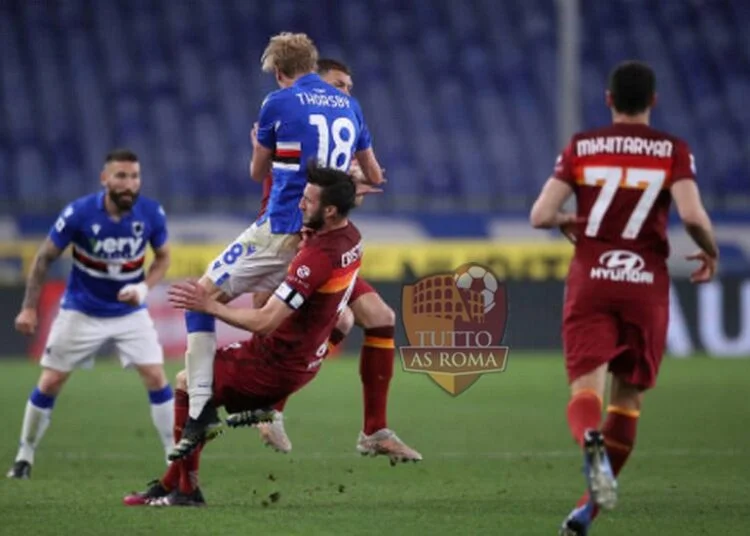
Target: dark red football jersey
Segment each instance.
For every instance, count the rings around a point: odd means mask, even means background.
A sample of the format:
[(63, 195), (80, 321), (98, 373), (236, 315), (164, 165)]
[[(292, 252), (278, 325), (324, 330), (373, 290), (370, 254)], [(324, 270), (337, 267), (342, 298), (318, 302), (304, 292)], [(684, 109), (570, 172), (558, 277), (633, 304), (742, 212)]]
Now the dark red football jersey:
[(268, 336), (255, 335), (252, 340), (252, 351), (258, 355), (269, 357), (280, 366), (289, 370), (306, 371), (316, 368), (326, 355), (328, 338), (337, 321), (338, 315), (348, 303), (360, 266), (363, 252), (360, 232), (351, 222), (341, 229), (312, 235), (305, 243), (290, 264), (286, 279), (275, 292), (276, 296), (296, 311)]
[(569, 281), (585, 285), (600, 282), (609, 288), (629, 292), (634, 289), (667, 291), (668, 287), (666, 260), (669, 254), (667, 225), (671, 201), (669, 189), (677, 180), (695, 180), (694, 160), (686, 143), (670, 134), (658, 131), (646, 125), (617, 123), (605, 128), (576, 134), (558, 159), (553, 176), (572, 185), (577, 202), (577, 215), (586, 221), (580, 227)]

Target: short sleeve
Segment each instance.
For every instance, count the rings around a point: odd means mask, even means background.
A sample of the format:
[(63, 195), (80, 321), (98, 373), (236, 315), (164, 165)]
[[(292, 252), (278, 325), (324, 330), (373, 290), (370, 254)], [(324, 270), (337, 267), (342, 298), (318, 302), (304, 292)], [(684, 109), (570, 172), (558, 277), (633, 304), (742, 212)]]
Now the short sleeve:
[(277, 124), (281, 118), (279, 112), (280, 108), (279, 98), (273, 93), (267, 96), (262, 103), (259, 115), (258, 124), (257, 140), (262, 145), (268, 149), (273, 150), (276, 146), (276, 134)]
[(557, 158), (552, 176), (571, 185), (571, 186), (575, 184), (575, 178), (573, 172), (573, 142), (571, 141), (565, 149), (561, 152)]
[(694, 157), (690, 150), (689, 146), (684, 142), (678, 140), (675, 143), (671, 177), (672, 183), (682, 180), (695, 180), (696, 176), (696, 167)]
[(61, 213), (51, 228), (48, 236), (55, 246), (61, 250), (65, 249), (73, 239), (78, 229), (79, 215), (76, 211), (75, 205), (71, 204), (66, 207)]
[(368, 149), (372, 146), (372, 138), (368, 127), (364, 119), (364, 116), (358, 102), (354, 101), (356, 115), (360, 126), (360, 130), (355, 147), (355, 152), (362, 151)]
[(328, 282), (333, 272), (333, 268), (327, 255), (316, 247), (303, 247), (292, 261), (289, 267), (286, 279), (275, 291), (275, 295), (294, 309), (299, 309), (314, 292)]
[(150, 239), (150, 243), (153, 249), (158, 249), (165, 245), (168, 239), (168, 235), (165, 211), (161, 205), (158, 205), (154, 214), (152, 224), (152, 233)]

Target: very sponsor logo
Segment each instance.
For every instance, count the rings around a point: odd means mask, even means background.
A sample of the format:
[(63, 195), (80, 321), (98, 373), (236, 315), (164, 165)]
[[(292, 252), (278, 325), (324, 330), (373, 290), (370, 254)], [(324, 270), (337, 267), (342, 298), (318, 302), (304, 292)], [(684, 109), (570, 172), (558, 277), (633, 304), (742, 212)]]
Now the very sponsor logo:
[(599, 258), (599, 266), (592, 266), (590, 274), (590, 278), (594, 280), (605, 280), (617, 282), (624, 282), (640, 284), (653, 284), (654, 280), (654, 273), (645, 270), (646, 266), (645, 260), (639, 255), (633, 252), (626, 250), (611, 250), (602, 254)]
[(110, 237), (103, 239), (92, 239), (91, 242), (92, 253), (96, 255), (115, 256), (131, 256), (136, 254), (140, 249), (143, 244), (143, 238), (125, 237), (113, 238), (115, 237)]

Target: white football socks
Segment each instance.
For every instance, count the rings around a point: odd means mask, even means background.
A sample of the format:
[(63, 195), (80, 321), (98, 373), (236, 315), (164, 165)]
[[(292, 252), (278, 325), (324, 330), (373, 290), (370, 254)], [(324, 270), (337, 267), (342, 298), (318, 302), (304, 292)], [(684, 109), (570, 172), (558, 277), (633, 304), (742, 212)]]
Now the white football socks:
[(26, 405), (22, 427), (19, 449), (15, 461), (19, 461), (24, 460), (33, 465), (35, 450), (49, 425), (52, 408), (40, 408), (35, 405), (29, 400)]
[(212, 396), (213, 378), (213, 366), (216, 347), (216, 337), (214, 332), (198, 332), (188, 333), (187, 340), (186, 363), (189, 403), (189, 417), (194, 419), (198, 418), (205, 405)]

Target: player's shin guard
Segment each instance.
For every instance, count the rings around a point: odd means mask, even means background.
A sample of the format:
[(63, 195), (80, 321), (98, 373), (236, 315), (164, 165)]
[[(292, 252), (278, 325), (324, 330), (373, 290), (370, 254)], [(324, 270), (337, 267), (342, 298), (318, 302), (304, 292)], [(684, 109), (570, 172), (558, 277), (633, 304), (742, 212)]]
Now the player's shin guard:
[(55, 397), (43, 393), (37, 388), (35, 388), (28, 399), (24, 415), (20, 440), (20, 445), (18, 453), (16, 457), (16, 461), (26, 461), (33, 465), (35, 450), (49, 425), (50, 421), (50, 417), (55, 401)]
[(569, 427), (574, 440), (582, 447), (584, 443), (584, 435), (587, 430), (598, 430), (601, 422), (602, 401), (598, 394), (593, 390), (587, 389), (583, 389), (574, 393), (567, 407), (567, 415)]
[(170, 385), (168, 384), (162, 388), (149, 392), (149, 396), (152, 420), (166, 452), (168, 452), (173, 445), (174, 410), (174, 396)]
[(185, 318), (188, 335), (187, 339), (186, 368), (188, 378), (189, 410), (189, 416), (194, 419), (198, 419), (205, 405), (211, 397), (213, 380), (213, 365), (216, 348), (215, 325), (215, 319), (209, 315), (193, 312), (185, 312)]
[(604, 438), (607, 452), (615, 477), (619, 474), (634, 448), (637, 430), (637, 425), (640, 412), (636, 410), (630, 410), (610, 405), (607, 409), (607, 416), (602, 431)]
[(365, 338), (361, 352), (360, 365), (360, 373), (363, 386), (364, 408), (364, 433), (369, 436), (379, 430), (387, 428), (387, 405), (389, 385), (393, 374), (395, 348), (394, 339), (394, 326), (385, 326), (381, 327), (365, 329)]
[(198, 473), (200, 461), (200, 456), (203, 447), (199, 446), (194, 452), (179, 462), (180, 463), (179, 492), (183, 494), (191, 494), (197, 489), (199, 484), (198, 477)]

